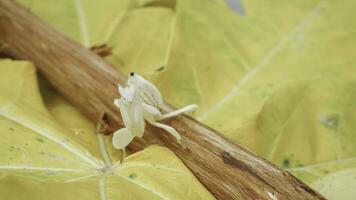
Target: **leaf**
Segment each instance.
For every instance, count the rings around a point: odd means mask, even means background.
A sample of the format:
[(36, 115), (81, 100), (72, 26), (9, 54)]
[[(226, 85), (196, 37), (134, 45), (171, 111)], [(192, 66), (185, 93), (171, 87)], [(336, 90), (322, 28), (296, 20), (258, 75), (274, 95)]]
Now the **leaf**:
[(313, 187), (330, 199), (351, 199), (355, 196), (356, 176), (356, 157), (346, 159), (342, 159), (334, 161), (326, 162), (308, 166), (288, 169), (293, 173), (302, 178)]
[[(353, 174), (354, 164), (348, 162), (340, 168), (329, 164), (335, 162), (344, 162), (355, 157), (355, 108), (354, 81), (356, 72), (354, 54), (356, 44), (355, 33), (356, 29), (354, 1), (309, 0), (289, 2), (278, 0), (261, 2), (255, 0), (243, 1), (245, 15), (239, 16), (231, 10), (225, 1), (189, 0), (176, 0), (174, 6), (164, 6), (161, 0), (132, 1), (126, 10), (119, 24), (107, 42), (114, 47), (112, 55), (106, 59), (124, 72), (134, 71), (144, 75), (158, 86), (167, 101), (178, 107), (191, 103), (198, 103), (201, 107), (196, 114), (197, 118), (223, 133), (229, 139), (271, 160), (280, 166), (287, 168), (311, 185), (318, 188), (328, 197), (337, 199), (337, 189), (321, 187), (322, 181), (331, 182), (327, 177), (343, 177), (343, 170)], [(323, 166), (320, 170), (327, 168), (327, 172), (313, 174), (303, 170), (319, 164)], [(40, 13), (48, 12), (42, 9)], [(300, 169), (297, 173), (294, 169)]]
[(59, 2), (54, 0), (18, 0), (18, 2), (25, 6), (31, 11), (37, 13), (40, 17), (53, 24), (55, 28), (65, 31), (72, 38), (80, 42), (87, 47), (97, 44), (101, 44), (106, 42), (110, 38), (117, 27), (129, 6), (130, 0), (105, 0), (95, 4), (91, 1), (85, 0), (64, 0)]
[[(140, 152), (131, 155), (124, 159), (123, 165), (116, 161), (121, 158), (111, 150), (111, 138), (100, 139), (95, 133), (93, 124), (86, 119), (76, 110), (43, 83), (42, 91), (46, 97), (43, 102), (37, 83), (35, 69), (30, 62), (23, 61), (1, 60), (0, 65), (0, 183), (1, 198), (9, 200), (34, 199), (82, 199), (91, 200), (98, 199), (103, 200), (128, 199), (214, 199), (214, 197), (206, 190), (176, 156), (166, 148), (158, 146), (152, 146)], [(104, 147), (108, 143), (110, 147)]]
[(353, 199), (355, 195), (355, 191), (354, 191), (356, 184), (356, 180), (355, 182), (356, 176), (355, 177), (356, 172), (355, 168), (348, 170), (341, 170), (335, 173), (326, 176), (314, 183), (313, 184), (312, 186), (316, 188), (322, 193), (326, 196), (331, 199)]
[[(350, 185), (344, 185), (340, 184), (345, 177), (340, 176), (346, 170), (350, 176), (356, 177), (355, 171), (356, 167), (356, 137), (355, 133), (356, 127), (354, 123), (356, 117), (355, 113), (356, 109), (356, 80), (354, 75), (346, 75), (342, 76), (334, 74), (326, 78), (322, 78), (318, 80), (297, 82), (277, 91), (265, 102), (259, 115), (257, 121), (258, 126), (256, 132), (260, 141), (257, 151), (263, 153), (265, 157), (274, 162), (287, 169), (331, 199), (349, 199), (342, 197), (356, 195), (355, 191), (349, 187), (356, 184), (356, 179), (346, 179)], [(339, 193), (340, 196), (335, 196)]]
[[(162, 71), (147, 73), (152, 67), (145, 66), (144, 61), (150, 58), (140, 57), (140, 66), (131, 66), (124, 63), (123, 69), (129, 71), (133, 69), (145, 74), (158, 85), (167, 101), (179, 106), (189, 102), (199, 103), (202, 108), (197, 114), (198, 118), (216, 128), (232, 140), (271, 160), (282, 167), (297, 169), (324, 163), (330, 169), (317, 174), (307, 173), (301, 174), (291, 170), (305, 181), (321, 191), (325, 196), (337, 199), (337, 190), (328, 186), (328, 192), (320, 186), (326, 174), (338, 174), (340, 170), (354, 169), (355, 165), (349, 162), (342, 167), (329, 166), (328, 162), (342, 162), (355, 156), (356, 128), (352, 125), (355, 120), (355, 78), (355, 63), (353, 53), (356, 42), (353, 36), (355, 28), (347, 25), (354, 16), (352, 2), (311, 1), (286, 2), (275, 1), (274, 3), (263, 4), (252, 1), (246, 2), (247, 15), (243, 17), (235, 17), (221, 4), (217, 2), (195, 1), (185, 1), (181, 0), (175, 9), (174, 33), (172, 37), (172, 46), (165, 55), (170, 55), (166, 65)], [(137, 25), (132, 29), (118, 29), (120, 35), (128, 35), (121, 40), (128, 40), (130, 32), (138, 29), (141, 25)], [(115, 56), (135, 60), (135, 56), (114, 54)], [(355, 195), (354, 190), (348, 190), (348, 195)], [(135, 51), (123, 49), (125, 53)], [(161, 49), (163, 45), (157, 46), (156, 50)], [(122, 23), (130, 23), (124, 18)], [(136, 20), (137, 24), (143, 17)], [(140, 31), (144, 34), (148, 31)]]
[(322, 179), (319, 178), (323, 176), (328, 176), (333, 174), (337, 174), (340, 171), (346, 171), (350, 170), (350, 171), (354, 169), (356, 165), (356, 157), (352, 157), (348, 158), (336, 160), (324, 162), (319, 163), (306, 166), (301, 166), (292, 168), (288, 168), (288, 172), (289, 171), (295, 174), (299, 177), (301, 177), (308, 183), (312, 183), (314, 184), (322, 180)]
[[(111, 138), (96, 134), (96, 126), (89, 120), (80, 113), (77, 108), (70, 104), (59, 94), (55, 90), (46, 80), (40, 78), (39, 81), (40, 90), (43, 97), (46, 107), (56, 120), (59, 123), (63, 126), (71, 130), (73, 138), (79, 141), (85, 148), (89, 148), (94, 146), (98, 149), (100, 149), (98, 140), (104, 140), (104, 144), (111, 144)], [(113, 148), (112, 145), (105, 145), (105, 148), (108, 153), (110, 158), (113, 162), (117, 162), (122, 158), (121, 151), (118, 151)], [(97, 154), (99, 151), (96, 151)]]

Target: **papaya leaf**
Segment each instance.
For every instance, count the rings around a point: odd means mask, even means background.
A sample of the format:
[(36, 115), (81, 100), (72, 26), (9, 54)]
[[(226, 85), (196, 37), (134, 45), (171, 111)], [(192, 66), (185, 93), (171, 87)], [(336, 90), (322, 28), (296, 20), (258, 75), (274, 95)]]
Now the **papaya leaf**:
[[(132, 0), (128, 5), (120, 8), (124, 13), (112, 32), (107, 29), (100, 29), (103, 33), (110, 32), (112, 36), (104, 41), (113, 47), (113, 53), (106, 59), (123, 72), (134, 71), (143, 75), (157, 85), (167, 101), (178, 107), (191, 103), (199, 104), (200, 108), (196, 114), (197, 118), (223, 133), (229, 139), (289, 170), (331, 199), (342, 199), (356, 194), (356, 190), (348, 189), (342, 190), (341, 180), (349, 181), (350, 185), (354, 187), (356, 180), (348, 177), (355, 176), (355, 137), (355, 96), (354, 83), (356, 71), (356, 62), (354, 58), (356, 43), (355, 4), (352, 0), (339, 1), (325, 0), (284, 1), (276, 0), (263, 2), (255, 0), (243, 1), (244, 15), (237, 15), (224, 1), (192, 0), (171, 0), (172, 5), (166, 6), (159, 0)], [(58, 16), (44, 9), (33, 11), (55, 26), (66, 22), (51, 20)], [(60, 29), (79, 41), (83, 41), (78, 24), (68, 27)], [(64, 13), (63, 3), (56, 1), (52, 4)], [(87, 10), (86, 15), (97, 15)], [(336, 187), (325, 187), (324, 182)], [(68, 16), (65, 20), (75, 19)], [(77, 31), (73, 33), (75, 27)]]
[[(118, 162), (120, 156), (111, 149), (111, 137), (101, 139), (95, 132), (94, 126), (75, 109), (42, 82), (42, 92), (46, 97), (43, 102), (38, 85), (35, 68), (30, 62), (24, 61), (0, 60), (0, 182), (0, 189), (1, 199), (12, 200), (47, 199), (59, 199), (63, 200), (70, 199), (86, 200), (145, 199), (215, 199), (174, 154), (166, 148), (158, 146), (151, 146), (142, 151), (133, 154), (124, 159), (123, 163)], [(108, 143), (110, 147), (105, 147)]]

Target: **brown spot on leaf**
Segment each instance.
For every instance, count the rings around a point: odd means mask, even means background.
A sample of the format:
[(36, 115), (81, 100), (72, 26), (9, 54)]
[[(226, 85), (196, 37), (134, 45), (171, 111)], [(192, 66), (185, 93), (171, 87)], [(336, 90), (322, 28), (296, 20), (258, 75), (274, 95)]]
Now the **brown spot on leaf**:
[(144, 4), (144, 5), (141, 6), (145, 7), (162, 7), (169, 8), (173, 10), (174, 10), (176, 5), (176, 0), (155, 0), (153, 1), (149, 1), (149, 2)]
[(290, 166), (290, 160), (287, 158), (283, 160), (283, 167), (286, 168)]
[(332, 129), (336, 129), (338, 125), (339, 118), (338, 114), (333, 114), (329, 115), (320, 117), (319, 122), (320, 120), (320, 122), (324, 127)]
[(162, 72), (165, 68), (165, 66), (162, 66), (156, 69), (154, 70), (157, 72)]
[(112, 47), (110, 47), (106, 44), (101, 44), (99, 45), (95, 45), (90, 48), (91, 51), (102, 57), (105, 57), (112, 54)]

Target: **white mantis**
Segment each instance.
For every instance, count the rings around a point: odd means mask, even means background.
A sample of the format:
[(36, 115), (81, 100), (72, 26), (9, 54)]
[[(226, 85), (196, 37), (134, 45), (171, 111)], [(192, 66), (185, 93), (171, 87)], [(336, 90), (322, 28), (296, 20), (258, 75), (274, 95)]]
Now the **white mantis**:
[(125, 147), (136, 137), (143, 137), (145, 126), (145, 120), (154, 126), (162, 128), (174, 136), (179, 143), (181, 138), (178, 132), (174, 128), (157, 121), (177, 116), (177, 115), (195, 110), (198, 106), (194, 104), (186, 106), (178, 110), (166, 114), (162, 114), (160, 110), (164, 103), (161, 95), (158, 89), (153, 84), (136, 74), (130, 73), (126, 88), (120, 85), (117, 87), (122, 98), (114, 100), (114, 104), (119, 108), (122, 116), (125, 127), (118, 130), (114, 133), (113, 140), (113, 147), (125, 151)]

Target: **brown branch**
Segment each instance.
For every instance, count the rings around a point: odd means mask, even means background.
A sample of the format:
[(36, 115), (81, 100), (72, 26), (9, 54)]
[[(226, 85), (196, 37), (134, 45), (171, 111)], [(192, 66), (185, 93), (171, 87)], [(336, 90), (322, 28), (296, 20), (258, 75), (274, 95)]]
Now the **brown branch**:
[[(104, 111), (110, 126), (117, 128), (122, 126), (120, 114), (113, 104), (113, 99), (118, 97), (116, 84), (125, 82), (126, 78), (111, 67), (101, 58), (92, 52), (66, 37), (12, 1), (8, 0), (0, 0), (0, 42), (7, 45), (7, 52), (16, 58), (30, 60), (34, 62), (42, 74), (68, 99), (90, 118), (96, 122)], [(176, 154), (216, 198), (223, 200), (239, 199), (324, 199), (323, 197), (289, 173), (277, 167), (271, 163), (226, 140), (216, 131), (187, 116), (181, 116), (164, 122), (177, 129), (182, 134), (182, 144), (177, 144), (174, 139), (162, 130), (149, 126), (143, 139), (136, 139), (129, 145), (134, 152), (154, 143), (158, 143), (166, 146), (176, 153)], [(170, 106), (166, 105), (165, 111), (171, 110)]]

